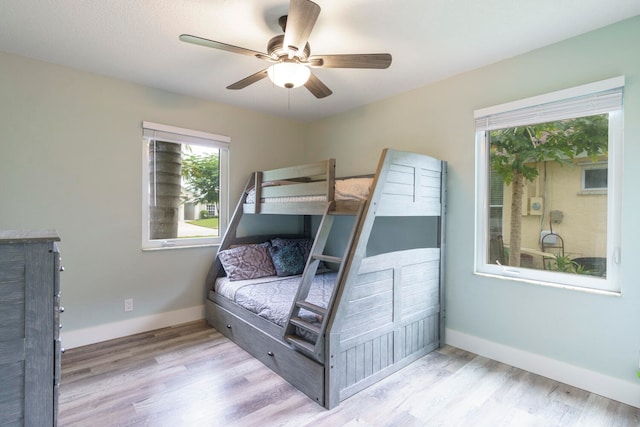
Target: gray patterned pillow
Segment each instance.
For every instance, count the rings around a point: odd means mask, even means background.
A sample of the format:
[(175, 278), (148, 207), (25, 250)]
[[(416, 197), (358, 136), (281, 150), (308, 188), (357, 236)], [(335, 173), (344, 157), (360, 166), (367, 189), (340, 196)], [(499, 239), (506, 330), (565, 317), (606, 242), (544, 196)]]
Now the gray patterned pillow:
[(218, 252), (218, 256), (227, 275), (231, 281), (258, 278), (268, 276), (272, 276), (276, 274), (269, 252), (270, 242), (266, 242), (259, 244), (244, 245)]

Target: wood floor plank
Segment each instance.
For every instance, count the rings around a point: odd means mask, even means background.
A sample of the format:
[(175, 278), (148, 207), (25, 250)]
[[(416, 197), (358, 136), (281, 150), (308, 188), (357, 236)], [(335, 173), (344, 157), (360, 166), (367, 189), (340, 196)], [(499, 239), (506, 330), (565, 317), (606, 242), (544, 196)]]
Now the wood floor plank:
[(357, 427), (382, 426), (429, 426), (518, 427), (522, 426), (567, 427), (636, 427), (640, 425), (640, 409), (636, 408), (449, 346), (438, 349), (398, 372), (342, 402), (340, 406), (330, 411), (325, 410), (203, 321), (190, 323), (69, 350), (63, 356), (59, 426), (107, 426), (197, 427), (222, 426), (260, 427), (341, 426)]

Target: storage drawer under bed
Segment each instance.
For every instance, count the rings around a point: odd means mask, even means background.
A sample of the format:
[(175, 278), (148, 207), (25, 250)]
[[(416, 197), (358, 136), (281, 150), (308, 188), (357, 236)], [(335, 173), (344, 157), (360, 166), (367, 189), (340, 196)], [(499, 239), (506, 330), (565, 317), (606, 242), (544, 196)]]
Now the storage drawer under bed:
[(215, 328), (275, 372), (321, 405), (324, 405), (324, 366), (310, 359), (286, 344), (274, 338), (237, 316), (211, 301), (207, 299), (207, 321)]

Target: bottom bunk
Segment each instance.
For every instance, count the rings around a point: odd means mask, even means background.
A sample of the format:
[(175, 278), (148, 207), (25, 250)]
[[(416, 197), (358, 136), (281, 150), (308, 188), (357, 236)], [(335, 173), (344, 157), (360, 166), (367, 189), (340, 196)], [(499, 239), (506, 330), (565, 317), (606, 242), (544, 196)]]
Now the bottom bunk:
[[(246, 282), (232, 282), (225, 278), (219, 278), (216, 287), (209, 291), (206, 308), (207, 320), (211, 325), (321, 405), (331, 409), (341, 401), (411, 363), (439, 346), (441, 320), (439, 271), (440, 267), (440, 248), (419, 248), (380, 254), (362, 259), (354, 285), (338, 294), (337, 310), (332, 313), (326, 333), (324, 359), (318, 363), (298, 351), (283, 339), (282, 312), (287, 312), (293, 301), (296, 276), (285, 278), (267, 278), (266, 283)], [(319, 283), (313, 285), (309, 298), (319, 305), (329, 292), (335, 272), (317, 275)]]

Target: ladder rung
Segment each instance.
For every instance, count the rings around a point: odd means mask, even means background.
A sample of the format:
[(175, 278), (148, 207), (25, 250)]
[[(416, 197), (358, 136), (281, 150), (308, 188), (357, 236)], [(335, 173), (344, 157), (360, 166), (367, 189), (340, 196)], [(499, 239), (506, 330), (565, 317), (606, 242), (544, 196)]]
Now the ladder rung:
[(299, 318), (295, 317), (290, 319), (290, 323), (301, 328), (311, 332), (315, 334), (319, 334), (321, 332), (321, 328), (318, 326)]
[(343, 258), (334, 256), (324, 255), (318, 254), (320, 255), (312, 255), (312, 258), (315, 259), (322, 261), (333, 263), (341, 264), (343, 260)]
[(312, 354), (316, 353), (315, 352), (315, 345), (297, 336), (293, 335), (286, 335), (285, 337), (289, 342), (295, 346), (303, 349), (307, 351)]
[(327, 310), (324, 308), (306, 301), (297, 301), (296, 304), (299, 307), (312, 312), (319, 315), (326, 315)]
[(359, 213), (357, 211), (347, 210), (336, 210), (330, 212), (330, 215), (339, 216), (355, 216)]

